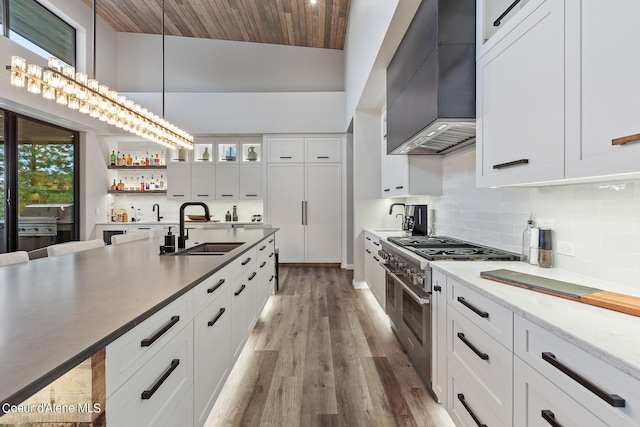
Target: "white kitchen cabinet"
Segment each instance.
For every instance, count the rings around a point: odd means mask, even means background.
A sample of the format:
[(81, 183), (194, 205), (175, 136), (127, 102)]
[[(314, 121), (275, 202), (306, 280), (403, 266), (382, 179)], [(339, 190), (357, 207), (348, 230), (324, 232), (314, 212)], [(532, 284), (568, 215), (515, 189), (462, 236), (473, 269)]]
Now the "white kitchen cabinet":
[(543, 376), (532, 368), (518, 357), (514, 357), (514, 426), (533, 427), (545, 427), (554, 426), (553, 422), (563, 427), (605, 427), (606, 424)]
[(637, 71), (640, 62), (635, 55), (628, 53), (636, 51), (640, 41), (640, 35), (635, 29), (640, 10), (640, 3), (634, 0), (618, 0), (614, 6), (605, 2), (580, 1), (578, 10), (567, 17), (573, 25), (574, 41), (567, 49), (572, 63), (576, 63), (574, 78), (568, 80), (568, 114), (567, 129), (569, 136), (567, 144), (566, 177), (570, 178), (640, 172), (640, 137), (624, 145), (612, 145), (612, 140), (622, 137), (640, 134), (637, 110), (637, 101), (640, 96)]
[(316, 138), (308, 137), (304, 138), (305, 146), (305, 162), (329, 162), (340, 163), (342, 159), (342, 137), (320, 137)]
[(532, 1), (525, 11), (530, 13), (498, 41), (477, 63), (477, 126), (476, 171), (477, 185), (483, 187), (520, 184), (524, 183), (564, 179), (565, 121), (565, 1), (560, 0)]
[(342, 176), (342, 164), (331, 163), (333, 164), (305, 164), (305, 188), (304, 211), (305, 241), (305, 262), (340, 262), (342, 241), (341, 236), (341, 224), (342, 206), (341, 200)]
[(236, 361), (248, 337), (252, 324), (253, 319), (257, 316), (255, 313), (255, 307), (256, 281), (254, 280), (257, 274), (256, 269), (256, 253), (254, 249), (248, 253), (240, 256), (241, 261), (237, 278), (230, 287), (231, 297), (231, 350), (232, 362)]
[(210, 162), (203, 162), (201, 163), (195, 163), (190, 166), (191, 170), (191, 178), (190, 201), (203, 201), (215, 199), (216, 185), (216, 172), (215, 165)]
[[(128, 379), (120, 388), (107, 398), (107, 424), (125, 427), (130, 426), (134, 427), (166, 425), (166, 420), (176, 416), (182, 420), (181, 414), (193, 414), (193, 326), (190, 318), (188, 325), (168, 342), (147, 362)], [(107, 367), (107, 376), (109, 371)]]
[(169, 163), (167, 166), (167, 199), (170, 199), (180, 201), (189, 201), (191, 193), (191, 164), (173, 163)]
[(446, 282), (447, 278), (444, 274), (438, 271), (433, 271), (432, 274), (432, 366), (432, 389), (438, 401), (446, 406), (447, 390), (447, 300), (446, 295), (447, 289)]
[(304, 189), (304, 164), (300, 163), (285, 164), (279, 163), (267, 165), (267, 217), (272, 226), (279, 228), (278, 235), (279, 258), (281, 262), (303, 262), (305, 258), (305, 232), (303, 216), (303, 204), (305, 196)]
[(218, 200), (239, 200), (239, 165), (218, 165), (216, 165), (215, 174), (215, 184), (216, 188), (215, 197)]
[[(212, 293), (215, 297), (200, 314), (195, 317), (194, 322), (194, 416), (197, 426), (203, 426), (222, 387), (231, 369), (231, 302), (230, 282), (225, 282)], [(215, 283), (211, 283), (204, 287), (209, 289), (217, 284), (222, 279), (218, 279)]]
[(260, 242), (257, 246), (257, 270), (258, 274), (256, 298), (256, 311), (258, 318), (262, 311), (268, 298), (274, 290), (275, 280), (275, 238), (272, 236)]
[(378, 256), (378, 251), (380, 248), (379, 238), (369, 232), (365, 232), (365, 280), (382, 309), (385, 310), (385, 271), (380, 265), (380, 259)]
[(412, 195), (428, 195), (437, 196), (442, 195), (442, 156), (420, 155), (389, 155), (386, 151), (386, 141), (383, 141), (381, 155), (381, 198), (396, 197), (404, 197)]
[(239, 169), (239, 194), (241, 200), (263, 200), (263, 166), (259, 164), (257, 165), (241, 165)]
[(267, 161), (270, 163), (279, 163), (304, 162), (304, 137), (280, 137), (270, 136), (265, 138), (265, 144), (268, 154)]
[(607, 363), (603, 358), (592, 355), (528, 320), (516, 314), (514, 328), (514, 351), (516, 355), (562, 391), (570, 396), (588, 411), (604, 421), (606, 425), (617, 426), (637, 426), (640, 422), (640, 381), (628, 375)]
[[(267, 221), (280, 230), (278, 238), (279, 258), (281, 262), (303, 262), (334, 263), (341, 262), (342, 242), (342, 164), (335, 162), (322, 162), (306, 163), (302, 161), (293, 163), (292, 159), (304, 159), (305, 140), (310, 143), (306, 146), (316, 147), (313, 152), (320, 155), (323, 150), (316, 145), (322, 143), (324, 137), (276, 137), (265, 137), (266, 147), (270, 161), (267, 165)], [(331, 158), (331, 152), (335, 152), (336, 137), (325, 137), (329, 148), (325, 153)], [(340, 136), (341, 147), (344, 141)]]

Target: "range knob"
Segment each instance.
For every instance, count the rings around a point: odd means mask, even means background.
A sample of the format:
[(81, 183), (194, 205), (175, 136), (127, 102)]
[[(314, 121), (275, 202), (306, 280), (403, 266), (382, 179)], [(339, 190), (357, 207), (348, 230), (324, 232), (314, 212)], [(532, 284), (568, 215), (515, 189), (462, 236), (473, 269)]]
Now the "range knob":
[(32, 229), (36, 232), (40, 230), (37, 228)]

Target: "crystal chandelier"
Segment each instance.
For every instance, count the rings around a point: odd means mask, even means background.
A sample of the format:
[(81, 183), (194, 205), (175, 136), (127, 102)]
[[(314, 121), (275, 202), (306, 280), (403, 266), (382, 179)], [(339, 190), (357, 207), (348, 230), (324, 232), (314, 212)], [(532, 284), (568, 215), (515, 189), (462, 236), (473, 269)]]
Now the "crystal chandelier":
[(43, 98), (54, 101), (116, 127), (169, 148), (193, 148), (193, 136), (116, 92), (94, 79), (88, 77), (86, 73), (76, 72), (74, 67), (62, 64), (58, 58), (51, 57), (48, 62), (48, 66), (43, 68), (34, 64), (27, 64), (24, 58), (12, 55), (11, 65), (6, 67), (11, 73), (10, 83), (15, 87), (26, 88), (29, 93), (42, 94)]

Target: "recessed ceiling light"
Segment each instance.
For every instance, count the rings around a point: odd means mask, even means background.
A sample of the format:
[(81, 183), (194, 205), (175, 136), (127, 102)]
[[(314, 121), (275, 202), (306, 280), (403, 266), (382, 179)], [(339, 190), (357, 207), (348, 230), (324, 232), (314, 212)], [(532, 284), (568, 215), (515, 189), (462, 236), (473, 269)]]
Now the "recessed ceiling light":
[(313, 5), (315, 5), (317, 1), (318, 0), (310, 0), (310, 3)]

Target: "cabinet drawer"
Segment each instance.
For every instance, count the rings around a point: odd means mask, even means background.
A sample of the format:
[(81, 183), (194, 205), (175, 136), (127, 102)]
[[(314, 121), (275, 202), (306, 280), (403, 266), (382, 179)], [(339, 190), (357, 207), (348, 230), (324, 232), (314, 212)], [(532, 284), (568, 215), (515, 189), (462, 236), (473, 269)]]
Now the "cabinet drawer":
[(328, 137), (322, 138), (305, 138), (306, 150), (305, 162), (341, 162), (342, 146), (342, 139), (338, 137), (332, 138)]
[(515, 356), (514, 361), (514, 426), (531, 427), (549, 427), (555, 425), (559, 425), (563, 427), (605, 427), (606, 424), (549, 381), (519, 358)]
[(206, 279), (194, 288), (194, 314), (198, 314), (206, 307), (222, 294), (225, 288), (229, 286), (235, 279), (238, 268), (233, 262)]
[(163, 347), (127, 381), (123, 386), (107, 399), (107, 425), (123, 427), (129, 426), (136, 427), (148, 426), (152, 427), (164, 425), (167, 419), (173, 415), (179, 407), (185, 395), (193, 396), (192, 390), (193, 370), (192, 360), (193, 346), (193, 331), (191, 321), (186, 327)]
[(447, 280), (449, 304), (455, 308), (508, 349), (512, 351), (513, 345), (513, 312), (455, 280), (449, 277)]
[(514, 353), (563, 391), (603, 420), (606, 424), (614, 426), (631, 426), (640, 424), (640, 382), (607, 363), (600, 357), (595, 356), (520, 316), (515, 316), (514, 339)]
[(259, 263), (270, 260), (272, 263), (275, 255), (275, 239), (272, 235), (270, 237), (260, 242), (256, 245), (257, 251), (257, 259)]
[(486, 406), (481, 398), (481, 393), (474, 389), (461, 373), (459, 372), (453, 364), (449, 362), (448, 367), (449, 374), (447, 387), (449, 394), (447, 398), (447, 410), (457, 427), (477, 427), (481, 425), (496, 427), (503, 427), (510, 426), (511, 422), (503, 424), (495, 414)]
[(380, 248), (379, 238), (376, 236), (370, 233), (365, 232), (365, 249), (369, 249), (370, 250), (372, 255), (377, 255), (378, 251)]
[(194, 320), (194, 399), (195, 417), (199, 425), (203, 425), (206, 420), (223, 385), (231, 369), (231, 315), (230, 284), (224, 286), (218, 298), (208, 305)]
[(300, 162), (304, 162), (304, 147), (303, 138), (297, 138), (285, 137), (281, 138), (273, 137), (269, 137), (266, 141), (266, 147), (268, 151), (268, 161), (272, 163)]
[(512, 375), (513, 355), (511, 351), (503, 346), (471, 321), (455, 309), (450, 309), (449, 316), (447, 346), (450, 352), (449, 359), (466, 379), (480, 394), (479, 398), (505, 425), (509, 425), (512, 418)]
[(154, 356), (161, 348), (181, 331), (191, 320), (193, 316), (193, 294), (190, 292), (177, 299), (107, 346), (106, 351), (106, 381), (107, 397), (114, 393), (120, 386)]

